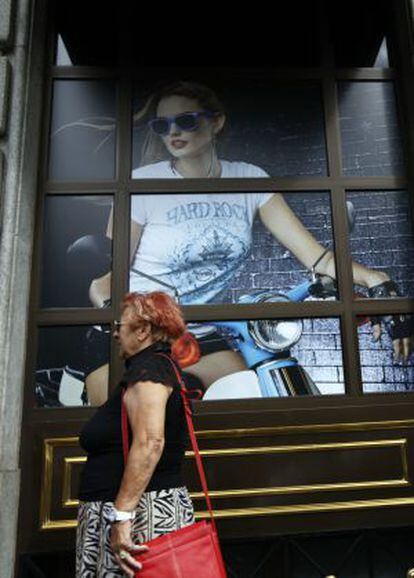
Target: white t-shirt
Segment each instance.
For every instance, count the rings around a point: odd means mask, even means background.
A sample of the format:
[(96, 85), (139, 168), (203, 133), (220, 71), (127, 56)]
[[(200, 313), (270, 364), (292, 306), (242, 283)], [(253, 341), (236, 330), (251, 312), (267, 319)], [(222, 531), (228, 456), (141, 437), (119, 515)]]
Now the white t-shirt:
[[(134, 272), (134, 268), (177, 288), (181, 304), (200, 304), (208, 302), (227, 287), (231, 279), (244, 262), (250, 251), (252, 238), (252, 226), (257, 210), (267, 202), (273, 193), (249, 193), (137, 194), (131, 196), (131, 219), (144, 227), (132, 265), (130, 276), (130, 291), (168, 290), (163, 286)], [(223, 178), (240, 177), (268, 177), (267, 172), (249, 163), (221, 161)], [(173, 171), (168, 160), (133, 170), (133, 178), (183, 178)]]
[[(224, 160), (220, 160), (221, 170), (220, 178), (250, 178), (267, 177), (269, 176), (264, 170), (257, 166), (244, 162), (233, 162)], [(173, 169), (169, 161), (162, 161), (134, 169), (132, 173), (132, 178), (137, 179), (154, 178), (184, 178), (179, 172)]]

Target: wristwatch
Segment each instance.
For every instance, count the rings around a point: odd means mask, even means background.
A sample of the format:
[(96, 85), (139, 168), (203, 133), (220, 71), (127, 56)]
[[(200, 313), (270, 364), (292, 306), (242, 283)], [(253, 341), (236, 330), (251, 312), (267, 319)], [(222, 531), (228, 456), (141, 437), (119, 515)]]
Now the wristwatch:
[(135, 511), (124, 511), (118, 510), (114, 507), (112, 507), (109, 514), (109, 520), (111, 523), (132, 520), (135, 518)]

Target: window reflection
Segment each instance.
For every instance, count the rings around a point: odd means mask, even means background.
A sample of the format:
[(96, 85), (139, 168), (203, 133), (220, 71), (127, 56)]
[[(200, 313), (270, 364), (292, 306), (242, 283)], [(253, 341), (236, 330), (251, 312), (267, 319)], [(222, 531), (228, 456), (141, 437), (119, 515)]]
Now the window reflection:
[[(271, 291), (285, 293), (289, 299), (300, 301), (310, 298), (319, 299), (336, 299), (335, 287), (316, 282), (301, 261), (308, 237), (295, 255), (275, 237), (285, 226), (277, 220), (282, 207), (272, 205), (272, 193), (210, 193), (205, 194), (183, 194), (131, 195), (131, 203), (132, 235), (130, 282), (130, 291), (168, 290), (178, 297), (183, 305), (192, 304), (239, 302), (255, 298), (259, 292)], [(283, 202), (313, 235), (320, 244), (316, 252), (316, 257), (333, 248), (330, 198), (328, 192), (285, 193)], [(290, 241), (291, 230), (288, 226), (284, 238)], [(316, 270), (322, 272), (322, 260)], [(273, 218), (276, 223), (272, 233)]]
[(61, 35), (58, 35), (57, 39), (56, 60), (56, 64), (59, 66), (69, 66), (74, 65), (70, 57), (65, 44)]
[[(412, 297), (414, 293), (414, 236), (411, 206), (408, 192), (400, 190), (386, 190), (384, 191), (353, 191), (347, 193), (347, 199), (352, 202), (355, 209), (355, 226), (350, 235), (351, 251), (354, 259), (373, 269), (386, 272), (391, 279), (398, 285), (398, 297)], [(359, 291), (368, 298), (368, 290), (363, 286)], [(383, 298), (389, 297), (385, 294)]]
[(51, 195), (46, 198), (43, 237), (42, 282), (41, 305), (45, 307), (89, 307), (93, 305), (90, 299), (89, 290), (92, 280), (110, 272), (112, 264), (112, 242), (106, 235), (108, 221), (112, 206), (111, 196), (59, 195)]
[(389, 82), (339, 82), (338, 89), (343, 165), (344, 175), (373, 176), (383, 176), (400, 175), (404, 173), (403, 156), (393, 83)]
[[(248, 174), (222, 171), (221, 177), (284, 176), (312, 175), (327, 176), (327, 166), (323, 111), (320, 86), (314, 82), (280, 83), (262, 77), (251, 80), (247, 75), (243, 80), (235, 79), (225, 84), (213, 82), (208, 78), (202, 84), (214, 93), (214, 108), (217, 109), (217, 100), (225, 115), (225, 122), (222, 129), (216, 134), (215, 142), (218, 158), (236, 163), (246, 163), (259, 167), (263, 174)], [(133, 107), (133, 178), (169, 178), (177, 175), (160, 172), (155, 164), (161, 161), (171, 161), (172, 157), (160, 139), (150, 132), (146, 123), (158, 113), (148, 106), (150, 96), (157, 92), (154, 84), (147, 84), (141, 80), (136, 86)], [(177, 82), (177, 78), (167, 79), (160, 83), (163, 89)], [(198, 109), (207, 106), (199, 104)]]
[[(409, 392), (414, 391), (414, 358), (412, 348), (413, 339), (414, 315), (388, 315), (386, 316), (371, 317), (370, 322), (359, 325), (358, 332), (360, 359), (364, 393), (386, 393)], [(381, 322), (381, 331), (378, 336), (373, 333), (372, 322)], [(399, 339), (399, 335), (406, 335)], [(363, 319), (362, 315), (359, 319)]]
[(115, 136), (116, 132), (115, 105), (115, 84), (106, 81), (55, 80), (54, 85), (50, 139), (49, 176), (50, 180), (86, 180), (113, 179), (115, 175)]
[[(110, 326), (67, 326), (65, 327), (40, 327), (38, 334), (38, 346), (37, 363), (35, 377), (35, 397), (37, 407), (58, 407), (92, 405), (100, 405), (106, 399), (108, 386), (107, 371), (109, 356), (109, 348)], [(102, 371), (102, 367), (106, 367), (106, 373)]]
[(389, 62), (388, 53), (387, 42), (385, 37), (384, 37), (377, 54), (376, 59), (375, 57), (374, 67), (381, 68), (386, 68), (390, 66)]
[(207, 324), (189, 324), (189, 330), (196, 339), (196, 345), (190, 346), (200, 349), (201, 357), (199, 362), (194, 355), (187, 363), (185, 372), (200, 378), (205, 390), (203, 400), (300, 396), (307, 395), (344, 394), (342, 350), (339, 320), (331, 318), (327, 319), (311, 318), (313, 319), (285, 319), (238, 321), (214, 321)]

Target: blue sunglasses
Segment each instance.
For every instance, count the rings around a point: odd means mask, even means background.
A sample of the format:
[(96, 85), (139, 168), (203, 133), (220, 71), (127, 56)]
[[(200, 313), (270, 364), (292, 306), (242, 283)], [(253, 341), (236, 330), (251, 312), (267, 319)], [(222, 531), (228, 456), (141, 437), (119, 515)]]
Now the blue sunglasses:
[(216, 116), (220, 113), (204, 110), (203, 111), (187, 112), (169, 117), (158, 117), (151, 119), (148, 123), (149, 126), (154, 133), (160, 136), (168, 135), (171, 129), (171, 125), (173, 124), (182, 131), (186, 131), (190, 132), (199, 129), (199, 121), (200, 117), (211, 118)]

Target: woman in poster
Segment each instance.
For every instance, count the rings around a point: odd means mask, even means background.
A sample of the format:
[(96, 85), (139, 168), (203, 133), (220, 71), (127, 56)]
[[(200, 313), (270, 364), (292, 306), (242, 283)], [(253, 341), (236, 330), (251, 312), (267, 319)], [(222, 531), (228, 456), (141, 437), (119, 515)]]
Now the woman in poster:
[[(183, 305), (220, 302), (220, 297), (249, 254), (252, 241), (252, 226), (256, 213), (275, 238), (309, 270), (317, 261), (316, 273), (335, 278), (335, 262), (333, 252), (325, 249), (304, 226), (286, 202), (281, 193), (213, 193), (193, 195), (174, 193), (162, 196), (142, 194), (133, 195), (131, 205), (131, 258), (130, 291), (152, 291), (166, 286), (174, 287)], [(216, 142), (226, 122), (224, 110), (213, 90), (192, 82), (178, 82), (164, 88), (150, 98), (142, 114), (148, 117), (149, 132), (143, 147), (141, 166), (133, 171), (132, 177), (137, 179), (158, 178), (241, 178), (268, 177), (267, 173), (257, 166), (243, 162), (230, 162), (217, 157)], [(217, 378), (244, 369), (244, 362), (214, 330), (202, 326), (194, 329), (202, 354), (201, 359), (187, 370), (200, 378), (207, 387)], [(352, 265), (355, 284), (367, 287), (371, 297), (385, 297), (399, 294), (397, 288), (386, 272), (371, 269), (354, 261)], [(91, 282), (90, 297), (93, 304), (101, 308), (110, 297), (110, 273)], [(410, 337), (405, 322), (396, 328), (393, 343), (395, 355), (400, 355), (407, 359), (411, 351)], [(379, 318), (373, 325), (373, 339), (378, 339), (381, 332)], [(111, 235), (112, 223), (109, 219), (107, 237)]]

